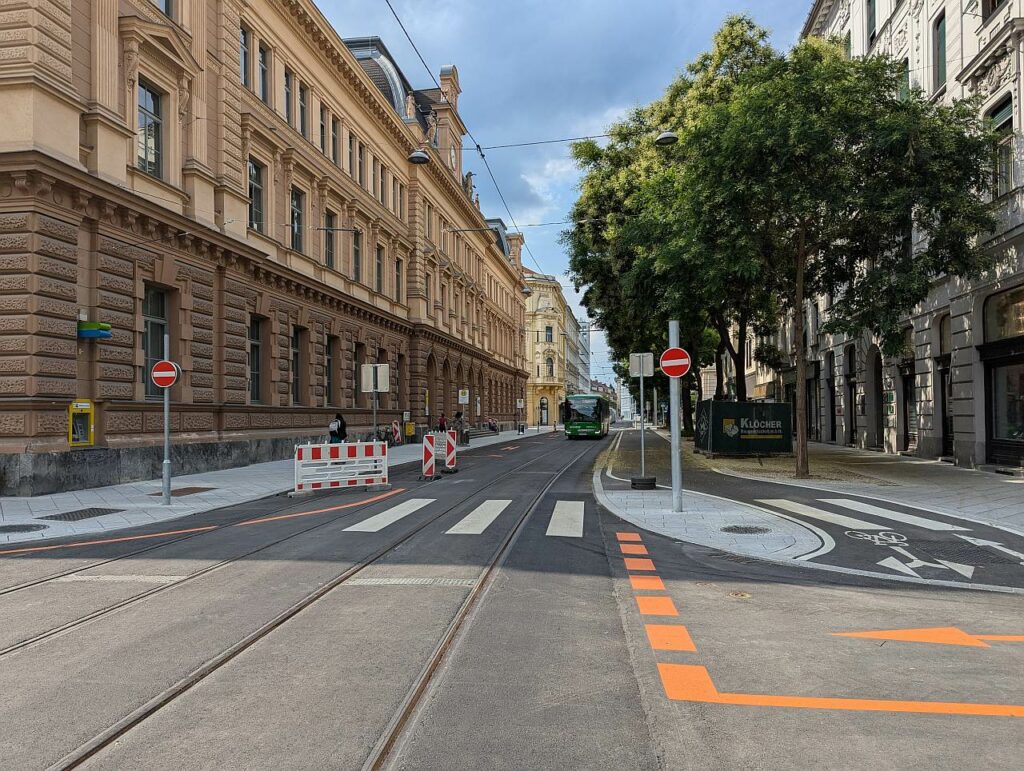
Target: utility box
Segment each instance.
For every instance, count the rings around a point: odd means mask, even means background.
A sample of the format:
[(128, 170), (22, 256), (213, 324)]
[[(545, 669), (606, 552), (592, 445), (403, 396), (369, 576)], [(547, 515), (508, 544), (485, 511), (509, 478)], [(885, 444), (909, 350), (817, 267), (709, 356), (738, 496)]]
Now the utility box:
[(71, 403), (68, 407), (68, 444), (72, 447), (82, 447), (93, 446), (95, 441), (95, 408), (92, 400), (80, 399)]
[(695, 449), (710, 455), (775, 455), (792, 453), (792, 418), (791, 405), (787, 403), (741, 402), (706, 400), (698, 404), (695, 425)]

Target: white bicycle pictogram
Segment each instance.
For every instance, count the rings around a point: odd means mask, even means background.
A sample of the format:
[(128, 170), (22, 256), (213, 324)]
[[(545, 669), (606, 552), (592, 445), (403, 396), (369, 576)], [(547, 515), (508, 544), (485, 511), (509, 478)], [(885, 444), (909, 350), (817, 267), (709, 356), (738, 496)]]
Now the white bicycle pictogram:
[(907, 536), (894, 532), (869, 533), (860, 531), (845, 531), (845, 536), (859, 540), (866, 540), (871, 542), (877, 546), (890, 546), (907, 542)]

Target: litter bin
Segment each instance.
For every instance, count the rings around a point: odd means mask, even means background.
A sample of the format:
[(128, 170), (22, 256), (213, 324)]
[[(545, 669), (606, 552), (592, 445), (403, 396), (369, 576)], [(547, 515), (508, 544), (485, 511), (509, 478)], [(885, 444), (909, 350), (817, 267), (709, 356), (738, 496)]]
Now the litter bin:
[(468, 428), (463, 428), (460, 434), (459, 444), (462, 446), (470, 446), (470, 432)]
[(526, 425), (525, 423), (522, 423), (518, 424), (518, 433), (521, 434), (525, 434), (526, 429)]

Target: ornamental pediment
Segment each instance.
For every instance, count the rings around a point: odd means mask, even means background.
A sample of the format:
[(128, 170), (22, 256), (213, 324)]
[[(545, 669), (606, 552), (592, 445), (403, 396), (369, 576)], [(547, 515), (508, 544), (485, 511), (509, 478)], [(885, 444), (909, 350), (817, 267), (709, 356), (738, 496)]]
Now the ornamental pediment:
[(971, 95), (979, 95), (984, 98), (993, 94), (1003, 86), (1015, 80), (1017, 75), (1015, 32), (1019, 26), (1024, 29), (1020, 21), (1015, 21), (994, 34), (992, 38), (958, 75), (958, 80), (964, 84)]
[(174, 71), (183, 71), (195, 77), (202, 68), (191, 53), (190, 46), (176, 27), (170, 24), (150, 21), (134, 15), (119, 17), (119, 31), (122, 42), (132, 40), (149, 53), (158, 57)]

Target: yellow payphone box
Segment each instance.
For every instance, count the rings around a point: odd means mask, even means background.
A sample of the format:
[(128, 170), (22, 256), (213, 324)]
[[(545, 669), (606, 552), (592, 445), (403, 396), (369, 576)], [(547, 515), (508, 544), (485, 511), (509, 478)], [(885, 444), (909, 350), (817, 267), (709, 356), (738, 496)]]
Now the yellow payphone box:
[(92, 401), (87, 399), (77, 399), (68, 406), (68, 446), (92, 446), (94, 442), (95, 429), (94, 416), (94, 405)]

